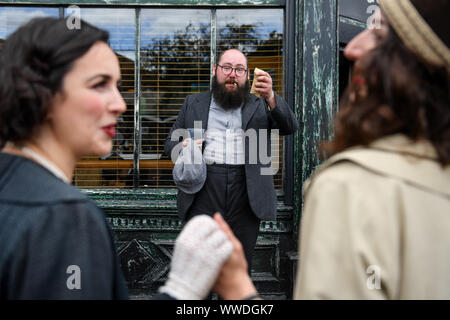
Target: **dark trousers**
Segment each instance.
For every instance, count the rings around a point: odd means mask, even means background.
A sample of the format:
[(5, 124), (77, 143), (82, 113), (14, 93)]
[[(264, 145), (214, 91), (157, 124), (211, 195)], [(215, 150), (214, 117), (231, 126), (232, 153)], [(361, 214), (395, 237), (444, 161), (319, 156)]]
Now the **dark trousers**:
[(207, 166), (207, 177), (203, 188), (197, 193), (194, 201), (186, 216), (188, 220), (197, 215), (206, 214), (210, 216), (217, 212), (221, 213), (224, 219), (229, 225), (235, 235), (242, 244), (247, 261), (249, 275), (251, 271), (252, 258), (259, 230), (260, 220), (252, 211), (249, 202), (246, 183), (245, 170), (244, 165), (223, 165), (216, 164)]

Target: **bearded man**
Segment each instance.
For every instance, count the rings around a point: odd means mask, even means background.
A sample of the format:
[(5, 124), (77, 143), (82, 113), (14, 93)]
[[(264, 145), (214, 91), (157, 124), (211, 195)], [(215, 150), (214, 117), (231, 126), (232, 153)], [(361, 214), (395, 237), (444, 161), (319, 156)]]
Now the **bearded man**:
[[(203, 137), (193, 137), (198, 146), (202, 148), (204, 158), (207, 164), (206, 180), (201, 188), (181, 188), (178, 192), (177, 204), (179, 217), (185, 222), (197, 215), (204, 214), (211, 215), (219, 211), (242, 244), (248, 264), (248, 270), (250, 275), (252, 258), (259, 230), (260, 220), (276, 220), (276, 196), (274, 188), (273, 174), (268, 174), (263, 170), (271, 167), (271, 162), (263, 161), (271, 151), (270, 131), (277, 128), (280, 135), (290, 135), (298, 129), (298, 123), (292, 111), (284, 100), (272, 90), (272, 77), (268, 73), (261, 71), (254, 77), (255, 91), (260, 97), (249, 93), (249, 75), (247, 59), (243, 53), (236, 49), (229, 49), (220, 54), (213, 68), (213, 75), (211, 91), (190, 95), (186, 97), (178, 117), (171, 130), (165, 144), (165, 152), (170, 156), (178, 151), (173, 152), (175, 146), (180, 143), (185, 147), (188, 140), (180, 142), (176, 130), (195, 128), (201, 123), (201, 128), (207, 131)], [(264, 155), (259, 155), (263, 151)]]

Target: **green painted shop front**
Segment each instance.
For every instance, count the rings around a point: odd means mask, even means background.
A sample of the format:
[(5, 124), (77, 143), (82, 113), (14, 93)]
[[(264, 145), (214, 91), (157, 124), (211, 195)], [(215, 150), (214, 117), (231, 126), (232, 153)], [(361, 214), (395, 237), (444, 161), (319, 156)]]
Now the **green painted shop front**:
[[(169, 0), (149, 1), (93, 0), (71, 1), (56, 0), (50, 1), (0, 1), (2, 11), (39, 5), (44, 8), (56, 8), (61, 16), (64, 9), (72, 5), (94, 8), (134, 9), (136, 24), (140, 26), (140, 10), (158, 10), (163, 9), (180, 10), (200, 8), (212, 12), (208, 31), (211, 36), (210, 56), (214, 56), (216, 52), (216, 13), (225, 8), (238, 11), (242, 9), (274, 9), (282, 12), (283, 20), (282, 55), (283, 95), (293, 109), (300, 123), (300, 130), (292, 136), (285, 138), (282, 153), (283, 175), (277, 191), (278, 199), (278, 216), (276, 221), (261, 221), (251, 277), (264, 297), (272, 299), (291, 299), (298, 260), (297, 249), (302, 208), (301, 190), (303, 183), (320, 163), (317, 147), (318, 142), (329, 139), (333, 135), (332, 118), (338, 108), (339, 95), (347, 82), (350, 65), (342, 56), (343, 48), (350, 38), (363, 29), (371, 13), (370, 8), (377, 1), (373, 0), (216, 0)], [(126, 188), (82, 188), (104, 210), (114, 232), (123, 271), (127, 282), (131, 297), (135, 299), (145, 299), (154, 294), (167, 277), (174, 241), (182, 227), (182, 222), (178, 219), (176, 204), (176, 189), (171, 187), (146, 188), (136, 183), (141, 165), (137, 153), (129, 155), (134, 169), (132, 185)], [(135, 82), (131, 99), (136, 104), (130, 117), (138, 124), (140, 84)], [(141, 146), (141, 126), (137, 124), (129, 137), (138, 151)], [(138, 79), (143, 68), (136, 67), (133, 76)], [(136, 32), (145, 33), (141, 26)], [(143, 61), (138, 55), (135, 61)]]

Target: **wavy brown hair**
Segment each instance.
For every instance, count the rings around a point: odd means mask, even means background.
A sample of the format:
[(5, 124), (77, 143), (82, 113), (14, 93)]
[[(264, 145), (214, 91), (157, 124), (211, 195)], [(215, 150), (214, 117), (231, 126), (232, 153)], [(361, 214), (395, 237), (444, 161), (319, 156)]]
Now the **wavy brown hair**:
[(108, 32), (97, 28), (81, 20), (80, 29), (69, 29), (67, 25), (67, 19), (60, 19), (48, 17), (34, 18), (19, 28), (9, 36), (0, 55), (0, 147), (9, 142), (19, 143), (31, 138), (34, 132), (43, 122), (48, 113), (52, 99), (56, 92), (62, 92), (63, 78), (71, 69), (78, 58), (82, 56), (98, 41), (107, 43), (109, 37)]
[(394, 31), (390, 29), (387, 36), (380, 42), (378, 46), (356, 62), (351, 82), (340, 102), (340, 110), (337, 115), (335, 125), (335, 139), (331, 142), (325, 143), (320, 147), (328, 157), (355, 145), (367, 145), (379, 138), (393, 134), (402, 133), (415, 141), (419, 139), (428, 139), (436, 149), (440, 164), (445, 165), (450, 165), (450, 76), (444, 67), (433, 66), (421, 59), (405, 47)]

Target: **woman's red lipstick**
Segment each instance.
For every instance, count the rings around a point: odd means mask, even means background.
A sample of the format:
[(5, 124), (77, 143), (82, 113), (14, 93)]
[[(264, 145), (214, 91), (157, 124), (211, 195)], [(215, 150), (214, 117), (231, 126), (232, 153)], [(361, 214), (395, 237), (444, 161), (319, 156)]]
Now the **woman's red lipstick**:
[(112, 138), (115, 136), (115, 128), (116, 124), (112, 124), (107, 126), (102, 127), (103, 131)]

